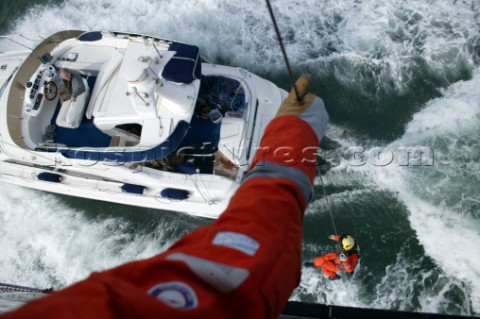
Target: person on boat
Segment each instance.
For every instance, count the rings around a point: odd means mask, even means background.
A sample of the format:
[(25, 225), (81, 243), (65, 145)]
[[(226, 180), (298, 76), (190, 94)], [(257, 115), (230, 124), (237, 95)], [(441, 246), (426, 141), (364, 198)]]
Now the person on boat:
[(86, 88), (83, 81), (81, 76), (78, 73), (61, 68), (58, 72), (58, 76), (55, 82), (57, 83), (61, 101), (63, 102), (69, 100), (75, 102), (77, 97), (86, 91)]
[(328, 116), (322, 100), (309, 92), (310, 77), (300, 76), (296, 83), (300, 99), (298, 100), (293, 89), (283, 102), (276, 116), (268, 125), (253, 159), (250, 170), (221, 216), (210, 225), (201, 227), (183, 237), (164, 252), (149, 259), (131, 262), (106, 271), (94, 273), (85, 280), (26, 305), (15, 312), (6, 314), (5, 318), (139, 318), (277, 318), (300, 280), (302, 248), (302, 218), (313, 193), (313, 182), (316, 170), (316, 155), (320, 141), (325, 134)]
[(313, 263), (305, 263), (306, 266), (313, 266), (322, 269), (322, 272), (327, 275), (330, 280), (336, 280), (342, 277), (336, 273), (340, 272), (353, 273), (359, 258), (359, 250), (355, 238), (350, 235), (330, 235), (329, 239), (339, 242), (339, 249), (335, 252), (331, 252), (323, 255), (316, 258)]

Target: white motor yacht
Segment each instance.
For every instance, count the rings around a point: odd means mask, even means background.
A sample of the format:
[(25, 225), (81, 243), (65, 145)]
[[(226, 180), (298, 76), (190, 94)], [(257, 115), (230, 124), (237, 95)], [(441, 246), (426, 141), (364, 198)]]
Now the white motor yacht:
[[(45, 191), (99, 200), (185, 213), (212, 218), (219, 217), (240, 184), (250, 164), (266, 126), (275, 115), (281, 102), (286, 96), (286, 92), (270, 82), (240, 68), (202, 62), (197, 46), (177, 42), (144, 35), (116, 32), (61, 31), (46, 38), (32, 50), (0, 52), (0, 181)], [(74, 99), (61, 100), (72, 84), (58, 76), (61, 69), (68, 71), (84, 85), (84, 91)]]

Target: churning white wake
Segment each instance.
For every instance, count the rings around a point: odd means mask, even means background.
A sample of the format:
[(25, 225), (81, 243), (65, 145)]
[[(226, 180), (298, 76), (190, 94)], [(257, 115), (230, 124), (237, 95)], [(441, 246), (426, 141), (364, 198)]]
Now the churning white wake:
[[(442, 270), (444, 274), (432, 274), (432, 270), (422, 271), (421, 261), (412, 260), (405, 251), (399, 252), (395, 263), (387, 267), (386, 273), (377, 287), (374, 300), (361, 299), (362, 283), (355, 280), (349, 283), (350, 287), (335, 287), (319, 273), (305, 268), (301, 285), (296, 293), (317, 295), (317, 301), (350, 306), (391, 308), (409, 311), (414, 290), (421, 286), (420, 309), (426, 312), (449, 312), (452, 306), (448, 304), (448, 292), (453, 286), (462, 287), (461, 282), (465, 283), (466, 290), (456, 292), (464, 295), (463, 302), (456, 311), (469, 315), (471, 306), (476, 313), (480, 312), (480, 267), (475, 256), (480, 256), (480, 220), (479, 216), (480, 200), (478, 190), (480, 183), (480, 112), (480, 69), (476, 69), (471, 80), (456, 82), (443, 91), (441, 97), (428, 102), (422, 110), (416, 114), (407, 126), (403, 136), (390, 144), (380, 147), (372, 147), (353, 138), (344, 138), (345, 131), (335, 127), (328, 135), (343, 146), (329, 159), (334, 165), (324, 178), (326, 186), (342, 186), (355, 187), (329, 196), (330, 206), (345, 205), (349, 202), (358, 204), (374, 188), (391, 191), (407, 208), (409, 222), (425, 252)], [(329, 208), (323, 197), (311, 203), (307, 214), (327, 214)], [(347, 289), (348, 293), (341, 294), (335, 289)], [(388, 160), (382, 160), (372, 154), (385, 156)], [(362, 155), (356, 158), (350, 155), (355, 152)], [(359, 271), (368, 272), (365, 266)], [(321, 247), (309, 248), (319, 251)]]
[(109, 218), (88, 219), (82, 211), (75, 210), (63, 203), (54, 195), (10, 185), (0, 184), (0, 199), (2, 203), (0, 210), (0, 282), (11, 283), (41, 288), (59, 288), (84, 278), (91, 272), (113, 267), (128, 261), (149, 257), (165, 249), (174, 239), (162, 237), (169, 225), (161, 224), (151, 233), (140, 232), (136, 234), (128, 230), (129, 222), (121, 218)]
[[(442, 96), (428, 102), (420, 112), (416, 113), (406, 128), (403, 136), (390, 144), (378, 148), (361, 142), (354, 139), (344, 139), (345, 131), (336, 128), (330, 131), (330, 136), (342, 145), (340, 156), (332, 159), (336, 163), (326, 176), (326, 184), (331, 185), (358, 186), (361, 180), (365, 181), (360, 189), (331, 195), (330, 200), (335, 206), (335, 201), (347, 200), (347, 196), (357, 196), (367, 191), (374, 184), (377, 188), (390, 190), (406, 207), (409, 213), (408, 219), (426, 253), (445, 273), (443, 279), (446, 290), (455, 282), (464, 282), (467, 287), (467, 299), (464, 306), (467, 315), (470, 302), (475, 312), (480, 312), (480, 266), (476, 261), (476, 256), (480, 256), (480, 221), (478, 212), (480, 201), (478, 190), (480, 183), (480, 92), (480, 67), (473, 71), (472, 79), (454, 83), (442, 92)], [(406, 289), (410, 280), (423, 280), (419, 278), (401, 276), (403, 270), (413, 265), (405, 265), (403, 260), (399, 258), (397, 264), (390, 266), (397, 271), (388, 271), (384, 278), (385, 282), (394, 282), (391, 291), (385, 288), (378, 290), (378, 297), (374, 304), (387, 306), (392, 298), (404, 294), (397, 289)], [(446, 308), (445, 291), (441, 290), (438, 299), (433, 298), (435, 293), (426, 290), (422, 305), (422, 311), (433, 312)], [(309, 212), (326, 212), (328, 208), (323, 198), (311, 204)], [(349, 155), (356, 150), (362, 156), (355, 158)], [(409, 301), (396, 299), (398, 303)], [(312, 294), (317, 284), (312, 285)], [(343, 302), (340, 298), (334, 302)], [(308, 283), (313, 279), (305, 279)]]
[(410, 222), (425, 250), (447, 274), (467, 283), (471, 290), (472, 305), (475, 311), (480, 311), (480, 267), (474, 256), (480, 256), (480, 246), (475, 243), (480, 242), (479, 196), (478, 187), (480, 183), (480, 108), (480, 69), (475, 69), (472, 80), (456, 82), (443, 92), (443, 96), (430, 102), (421, 112), (417, 113), (407, 127), (404, 136), (390, 145), (390, 147), (397, 147), (401, 145), (418, 146), (429, 146), (434, 152), (434, 165), (422, 166), (413, 165), (407, 166), (392, 165), (391, 169), (377, 171), (376, 176), (380, 185), (397, 192), (399, 197), (407, 206), (410, 212)]

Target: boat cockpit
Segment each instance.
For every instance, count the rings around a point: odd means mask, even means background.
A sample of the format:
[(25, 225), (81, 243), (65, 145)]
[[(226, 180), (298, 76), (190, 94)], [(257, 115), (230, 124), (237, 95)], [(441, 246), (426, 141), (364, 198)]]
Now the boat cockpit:
[[(23, 142), (27, 148), (38, 151), (61, 152), (68, 157), (89, 158), (89, 150), (104, 154), (98, 160), (115, 160), (115, 154), (123, 150), (121, 161), (144, 162), (165, 158), (175, 150), (182, 149), (185, 154), (194, 154), (200, 151), (214, 153), (220, 149), (227, 160), (238, 165), (238, 154), (229, 154), (231, 148), (239, 147), (245, 135), (245, 114), (249, 103), (247, 89), (241, 81), (227, 76), (211, 74), (202, 74), (198, 47), (169, 41), (111, 32), (88, 32), (59, 42), (52, 50), (32, 52), (41, 63), (24, 83), (21, 129)], [(73, 99), (62, 101), (59, 97), (67, 84), (58, 76), (62, 68), (81, 79), (85, 91)], [(136, 152), (142, 152), (141, 158)]]

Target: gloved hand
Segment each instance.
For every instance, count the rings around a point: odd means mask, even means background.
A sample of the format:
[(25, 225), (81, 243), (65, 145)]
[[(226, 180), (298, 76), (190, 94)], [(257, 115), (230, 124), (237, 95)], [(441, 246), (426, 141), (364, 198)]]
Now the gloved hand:
[(298, 101), (294, 88), (291, 89), (288, 97), (284, 100), (276, 114), (277, 118), (279, 116), (291, 115), (298, 116), (311, 106), (312, 103), (315, 98), (315, 94), (309, 93), (309, 89), (311, 80), (308, 75), (301, 75), (296, 82), (295, 85), (298, 91), (301, 101)]
[(329, 238), (331, 240), (335, 240), (335, 235), (329, 235), (328, 239)]
[(310, 82), (311, 82), (310, 77), (306, 75), (300, 76), (295, 85), (298, 91), (301, 101), (297, 101), (297, 97), (294, 88), (292, 88), (287, 98), (283, 102), (277, 112), (276, 117), (288, 115), (298, 116), (309, 124), (315, 132), (319, 142), (325, 135), (326, 130), (329, 117), (322, 99), (309, 92)]

